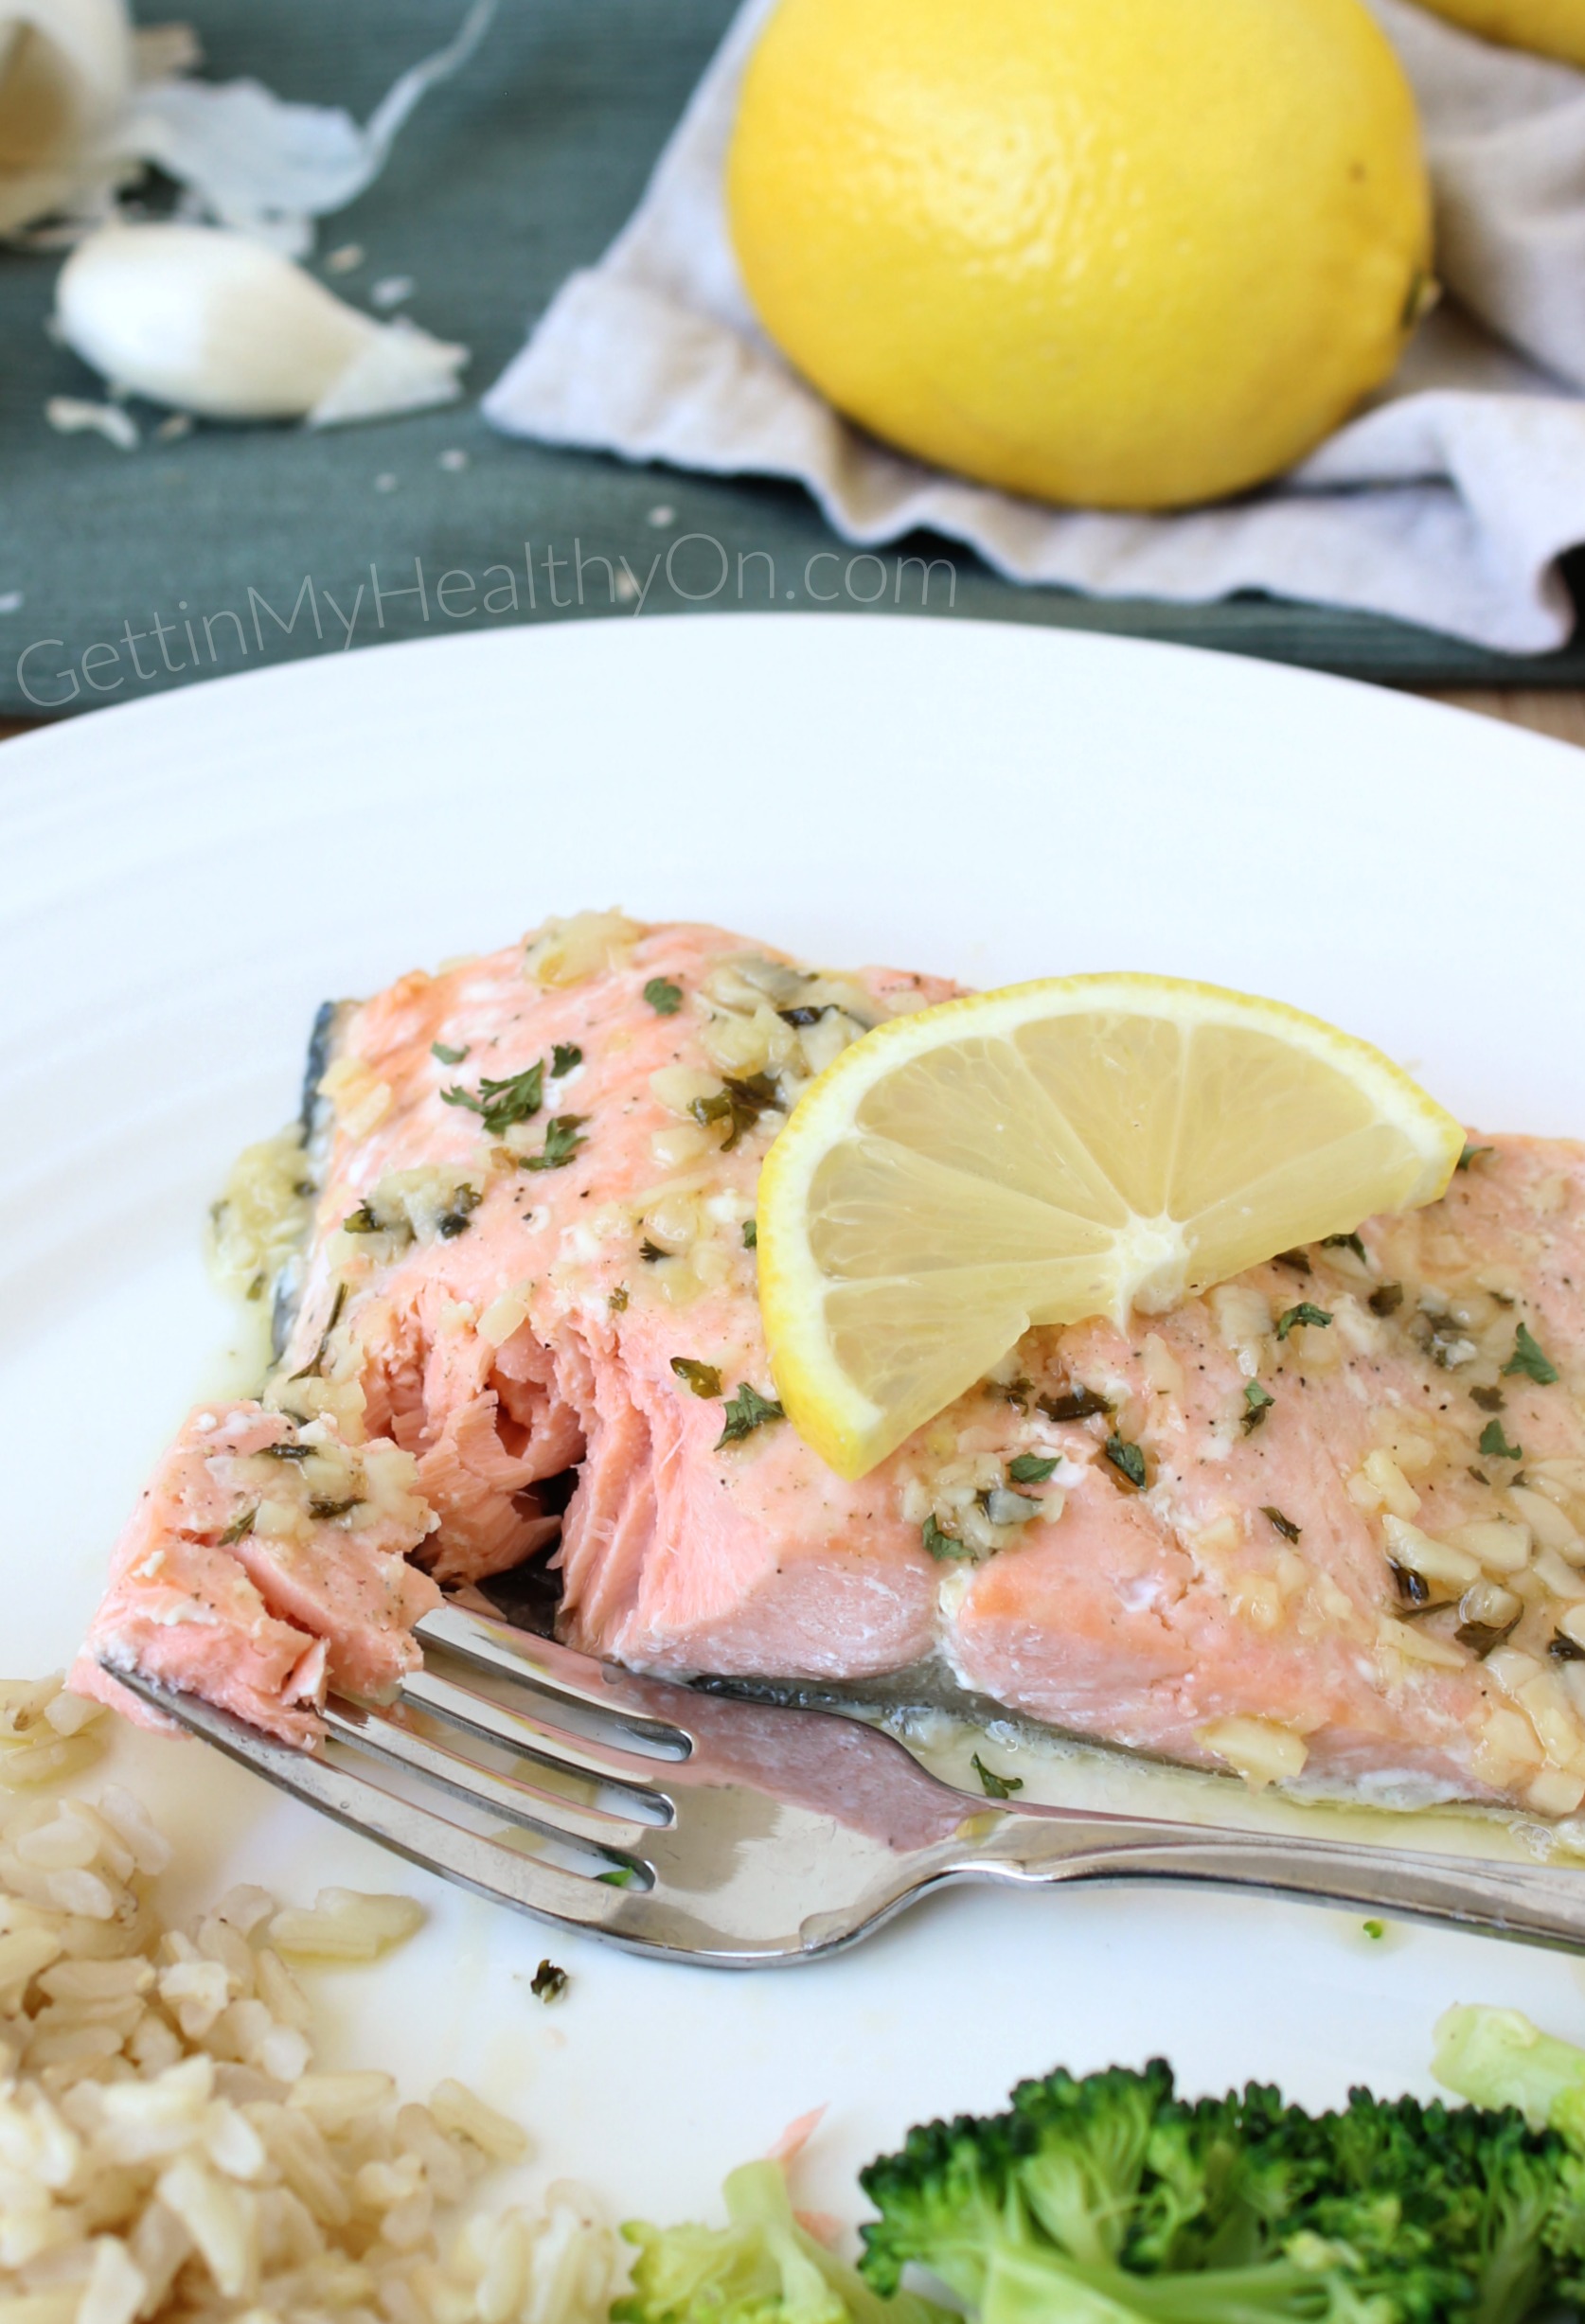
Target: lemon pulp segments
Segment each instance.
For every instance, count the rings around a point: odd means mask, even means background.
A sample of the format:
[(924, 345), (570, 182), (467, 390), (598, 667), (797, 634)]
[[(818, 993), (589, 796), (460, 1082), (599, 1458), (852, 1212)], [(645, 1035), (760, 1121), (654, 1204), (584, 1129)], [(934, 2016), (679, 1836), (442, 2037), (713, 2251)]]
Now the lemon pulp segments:
[(1297, 1244), (1355, 1228), (1367, 1215), (1432, 1201), (1444, 1190), (1463, 1145), (1463, 1128), (1379, 1051), (1286, 1005), (1167, 978), (1117, 975), (1052, 980), (956, 1001), (889, 1022), (852, 1045), (805, 1094), (767, 1157), (757, 1202), (761, 1304), (777, 1391), (795, 1427), (839, 1474), (860, 1476), (983, 1375), (1030, 1326), (1164, 1308)]

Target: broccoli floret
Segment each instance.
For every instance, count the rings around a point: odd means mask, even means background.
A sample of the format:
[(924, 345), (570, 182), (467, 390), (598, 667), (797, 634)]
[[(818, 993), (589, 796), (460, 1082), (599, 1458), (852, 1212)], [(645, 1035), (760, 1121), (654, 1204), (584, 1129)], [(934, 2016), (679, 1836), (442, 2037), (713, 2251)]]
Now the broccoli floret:
[[(1487, 2109), (1505, 2109), (1506, 2120), (1523, 2119), (1532, 2133), (1547, 2131), (1552, 2137), (1541, 2151), (1563, 2150), (1550, 2182), (1536, 2186), (1522, 2153), (1508, 2162), (1509, 2206), (1516, 2221), (1541, 2213), (1540, 2237), (1558, 2271), (1558, 2288), (1569, 2300), (1585, 2301), (1585, 2050), (1541, 2032), (1521, 2012), (1488, 2007), (1456, 2007), (1447, 2011), (1435, 2028), (1433, 2071), (1445, 2085)], [(1454, 2120), (1470, 2110), (1451, 2110)], [(1516, 2225), (1510, 2242), (1523, 2231)]]
[(982, 2119), (967, 2117), (913, 2128), (900, 2154), (877, 2160), (860, 2174), (860, 2183), (882, 2216), (862, 2229), (865, 2251), (860, 2264), (864, 2276), (883, 2295), (895, 2294), (909, 2262), (920, 2262), (963, 2300), (976, 2305), (982, 2299), (990, 2257), (1024, 2235), (1024, 2220), (1013, 2192), (1015, 2164), (1028, 2144), (1025, 2126), (1013, 2116)]
[(664, 2230), (637, 2221), (624, 2225), (623, 2235), (638, 2247), (631, 2293), (611, 2309), (614, 2324), (958, 2324), (931, 2302), (910, 2292), (883, 2299), (859, 2274), (797, 2226), (783, 2172), (774, 2161), (746, 2165), (729, 2175), (723, 2188), (730, 2225), (719, 2229), (690, 2224)]
[(1521, 2115), (1380, 2101), (1356, 2090), (1344, 2111), (1312, 2117), (1262, 2085), (1193, 2104), (1177, 2098), (1170, 2070), (1158, 2060), (1138, 2073), (1116, 2069), (1079, 2080), (1061, 2072), (1018, 2088), (1007, 2114), (923, 2126), (860, 2177), (880, 2216), (864, 2227), (864, 2272), (880, 2290), (892, 2291), (913, 2264), (941, 2280), (987, 2324), (1523, 2324), (1547, 2297), (1573, 2297), (1585, 2225), (1577, 2159), (1555, 2134), (1532, 2132)]

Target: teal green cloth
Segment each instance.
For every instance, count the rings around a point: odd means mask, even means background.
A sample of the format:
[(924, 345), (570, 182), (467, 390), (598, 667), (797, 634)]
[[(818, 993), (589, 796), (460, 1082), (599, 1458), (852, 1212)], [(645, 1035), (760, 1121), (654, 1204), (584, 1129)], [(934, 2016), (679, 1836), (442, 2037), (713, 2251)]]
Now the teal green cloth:
[[(466, 403), (414, 417), (326, 432), (201, 425), (182, 441), (153, 441), (157, 412), (133, 404), (145, 439), (136, 452), (46, 426), (46, 397), (102, 393), (92, 373), (45, 335), (57, 258), (0, 252), (0, 713), (71, 711), (308, 653), (375, 642), (521, 621), (638, 617), (764, 606), (775, 568), (775, 602), (805, 610), (834, 588), (830, 610), (922, 611), (927, 618), (990, 618), (1131, 632), (1411, 683), (1585, 683), (1585, 640), (1539, 660), (1515, 660), (1374, 617), (1249, 597), (1202, 607), (1097, 600), (1005, 582), (956, 545), (912, 541), (902, 552), (945, 559), (920, 609), (921, 566), (851, 557), (801, 492), (775, 483), (708, 478), (503, 440), (482, 425), (474, 405), (569, 270), (594, 260), (620, 225), (732, 11), (732, 0), (504, 0), (495, 27), (465, 70), (424, 100), (374, 188), (320, 228), (319, 255), (357, 242), (367, 257), (332, 285), (361, 303), (382, 276), (413, 277), (408, 312), (433, 333), (472, 346)], [(169, 9), (145, 3), (146, 21), (180, 14), (196, 24), (213, 79), (254, 74), (282, 95), (368, 111), (399, 70), (440, 43), (461, 18), (459, 0), (172, 0)]]

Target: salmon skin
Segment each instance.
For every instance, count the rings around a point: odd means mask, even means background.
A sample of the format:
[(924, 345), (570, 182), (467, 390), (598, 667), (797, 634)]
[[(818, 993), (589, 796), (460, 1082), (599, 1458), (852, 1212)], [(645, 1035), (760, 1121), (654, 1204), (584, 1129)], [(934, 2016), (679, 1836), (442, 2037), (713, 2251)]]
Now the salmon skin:
[[(995, 1706), (1071, 1735), (1308, 1789), (1407, 1804), (1459, 1798), (1567, 1818), (1585, 1797), (1585, 1147), (1527, 1138), (1476, 1140), (1442, 1202), (1277, 1259), (1161, 1317), (1031, 1331), (991, 1376), (857, 1482), (835, 1477), (781, 1417), (758, 1315), (753, 1226), (763, 1153), (806, 1081), (869, 1025), (952, 996), (945, 982), (894, 970), (817, 973), (722, 931), (592, 914), (321, 1016), (301, 1134), (246, 1159), (228, 1200), (273, 1270), (279, 1354), (258, 1400), (200, 1408), (166, 1458), (122, 1541), (76, 1683), (132, 1707), (97, 1659), (203, 1693), (289, 1741), (312, 1747), (328, 1686), (379, 1695), (412, 1660), (411, 1623), (439, 1591), (500, 1575), (552, 1549), (561, 1580), (559, 1632), (573, 1646), (658, 1675)], [(271, 1169), (293, 1188), (273, 1213), (258, 1189)]]

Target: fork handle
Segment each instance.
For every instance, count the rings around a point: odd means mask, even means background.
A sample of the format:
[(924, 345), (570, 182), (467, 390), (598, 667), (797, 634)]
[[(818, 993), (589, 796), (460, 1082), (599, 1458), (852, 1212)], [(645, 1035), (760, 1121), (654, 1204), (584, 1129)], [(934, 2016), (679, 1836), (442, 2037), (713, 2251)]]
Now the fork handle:
[(1164, 1824), (1152, 1821), (1013, 1811), (957, 1866), (960, 1875), (1036, 1885), (1073, 1880), (1177, 1882), (1264, 1891), (1488, 1932), (1549, 1947), (1585, 1951), (1585, 1872), (1562, 1866), (1510, 1865), (1300, 1837)]

